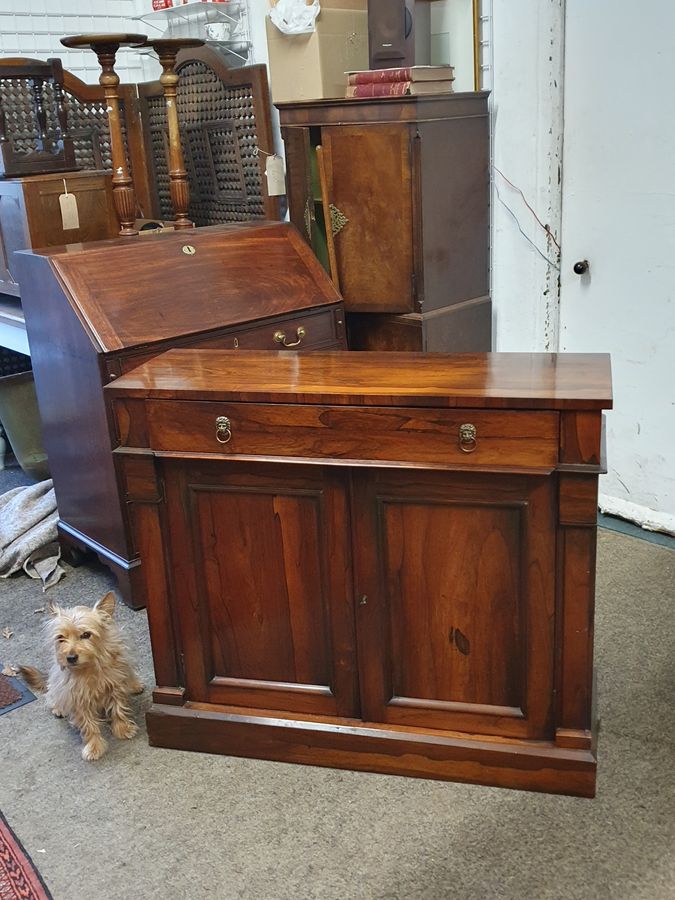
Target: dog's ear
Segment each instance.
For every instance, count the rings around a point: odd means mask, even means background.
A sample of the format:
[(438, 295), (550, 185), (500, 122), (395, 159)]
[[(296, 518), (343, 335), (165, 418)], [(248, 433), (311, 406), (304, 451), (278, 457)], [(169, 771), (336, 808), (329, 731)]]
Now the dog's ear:
[(112, 617), (116, 603), (114, 592), (109, 592), (94, 605), (94, 610), (98, 612), (102, 612)]
[(46, 605), (46, 610), (48, 614), (52, 617), (58, 616), (60, 612), (60, 608), (54, 601), (50, 599)]

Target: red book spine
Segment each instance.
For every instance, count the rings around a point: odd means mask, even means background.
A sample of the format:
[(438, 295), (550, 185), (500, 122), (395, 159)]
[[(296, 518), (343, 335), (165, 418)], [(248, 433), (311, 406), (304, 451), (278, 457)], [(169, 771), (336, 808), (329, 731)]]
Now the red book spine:
[(406, 68), (375, 70), (364, 72), (351, 73), (348, 77), (348, 85), (360, 85), (384, 83), (397, 82), (407, 82), (411, 80), (411, 72), (410, 68)]
[(411, 82), (407, 81), (396, 81), (398, 82), (376, 83), (361, 84), (349, 86), (347, 92), (347, 97), (362, 98), (368, 97), (391, 96), (405, 95), (410, 89)]

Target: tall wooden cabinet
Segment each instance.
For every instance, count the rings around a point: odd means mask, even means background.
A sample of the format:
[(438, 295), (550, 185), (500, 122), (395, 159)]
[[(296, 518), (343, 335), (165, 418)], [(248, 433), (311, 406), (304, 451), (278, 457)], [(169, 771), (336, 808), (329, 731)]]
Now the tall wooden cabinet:
[(94, 551), (115, 573), (125, 600), (132, 606), (145, 605), (144, 583), (139, 574), (140, 556), (128, 529), (125, 505), (119, 500), (111, 452), (111, 438), (103, 397), (103, 386), (141, 363), (174, 346), (192, 347), (312, 350), (345, 348), (344, 310), (339, 295), (291, 223), (272, 222), (211, 227), (16, 254), (43, 434), (59, 510), (59, 532), (64, 541)]
[(612, 406), (608, 358), (588, 355), (319, 353), (290, 358), (281, 354), (175, 350), (154, 359), (105, 388), (117, 426), (115, 454), (122, 492), (143, 563), (157, 684), (147, 730), (154, 745), (584, 795), (594, 793), (596, 760), (592, 697), (593, 613), (597, 479), (602, 467), (600, 409)]
[[(337, 279), (348, 314), (350, 348), (374, 350), (474, 351), (491, 349), (491, 305), (489, 295), (489, 125), (486, 92), (412, 97), (318, 101), (278, 104), (287, 160), (290, 216), (328, 269), (330, 243), (334, 245)], [(323, 191), (320, 174), (322, 155), (324, 174)]]

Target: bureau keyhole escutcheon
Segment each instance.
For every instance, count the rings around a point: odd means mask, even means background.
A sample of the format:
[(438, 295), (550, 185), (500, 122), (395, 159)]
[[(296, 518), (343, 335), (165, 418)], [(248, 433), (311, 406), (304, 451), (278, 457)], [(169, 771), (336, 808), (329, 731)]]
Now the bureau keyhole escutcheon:
[(216, 418), (216, 438), (219, 443), (223, 444), (229, 442), (232, 436), (231, 425), (230, 419), (225, 416), (220, 416)]

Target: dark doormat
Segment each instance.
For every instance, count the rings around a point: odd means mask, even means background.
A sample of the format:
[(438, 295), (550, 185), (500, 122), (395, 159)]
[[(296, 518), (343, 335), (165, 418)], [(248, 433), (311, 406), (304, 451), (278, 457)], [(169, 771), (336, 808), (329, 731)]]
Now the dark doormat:
[(17, 678), (0, 674), (0, 715), (10, 712), (19, 707), (36, 699), (35, 695)]
[(0, 811), (0, 897), (4, 900), (54, 900), (51, 895), (35, 865), (8, 824), (4, 816)]

